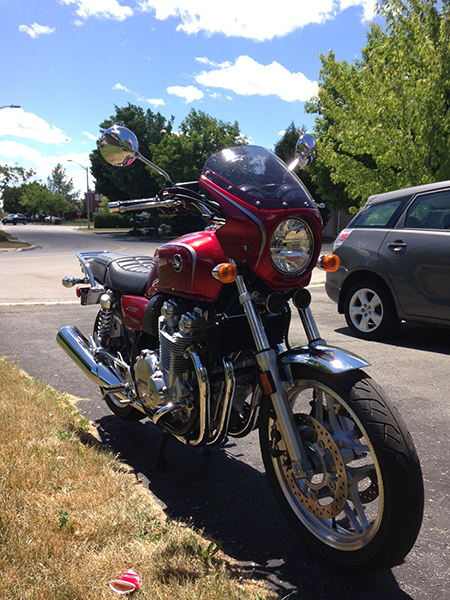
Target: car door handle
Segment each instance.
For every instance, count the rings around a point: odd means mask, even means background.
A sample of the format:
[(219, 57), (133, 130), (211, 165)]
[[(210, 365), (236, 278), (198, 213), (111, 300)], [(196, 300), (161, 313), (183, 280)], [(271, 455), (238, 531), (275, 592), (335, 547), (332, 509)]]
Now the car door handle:
[(405, 243), (401, 240), (396, 240), (395, 242), (391, 243), (390, 242), (387, 246), (397, 252), (407, 247), (407, 244)]

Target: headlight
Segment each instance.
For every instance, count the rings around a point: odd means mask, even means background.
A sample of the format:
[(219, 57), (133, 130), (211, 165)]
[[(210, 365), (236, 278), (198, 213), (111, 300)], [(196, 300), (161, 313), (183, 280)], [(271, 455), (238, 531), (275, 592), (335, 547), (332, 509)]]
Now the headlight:
[(314, 252), (314, 239), (311, 230), (305, 222), (297, 218), (292, 218), (284, 221), (278, 225), (272, 236), (270, 244), (270, 253), (272, 262), (277, 271), (286, 276), (296, 276), (305, 271), (309, 264)]

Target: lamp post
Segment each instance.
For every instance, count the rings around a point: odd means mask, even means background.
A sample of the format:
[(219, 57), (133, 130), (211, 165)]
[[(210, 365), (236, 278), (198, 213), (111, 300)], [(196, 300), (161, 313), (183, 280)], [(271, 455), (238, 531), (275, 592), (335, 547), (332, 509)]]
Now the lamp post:
[(87, 221), (88, 229), (90, 229), (90, 210), (89, 203), (90, 205), (89, 198), (89, 182), (88, 178), (89, 168), (82, 165), (76, 161), (67, 158), (68, 162), (72, 162), (76, 164), (82, 168), (86, 171), (86, 183), (87, 187), (86, 196), (86, 201)]

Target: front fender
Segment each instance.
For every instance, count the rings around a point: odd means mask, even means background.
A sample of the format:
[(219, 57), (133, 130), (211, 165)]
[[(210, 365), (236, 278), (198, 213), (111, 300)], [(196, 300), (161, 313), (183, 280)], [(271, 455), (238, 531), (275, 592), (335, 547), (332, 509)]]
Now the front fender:
[(329, 374), (336, 374), (370, 366), (370, 363), (352, 353), (339, 348), (319, 344), (312, 346), (305, 346), (292, 349), (282, 353), (278, 357), (278, 364), (281, 372), (287, 372), (289, 379), (292, 379), (291, 374), (291, 365), (296, 364), (300, 364), (314, 368)]

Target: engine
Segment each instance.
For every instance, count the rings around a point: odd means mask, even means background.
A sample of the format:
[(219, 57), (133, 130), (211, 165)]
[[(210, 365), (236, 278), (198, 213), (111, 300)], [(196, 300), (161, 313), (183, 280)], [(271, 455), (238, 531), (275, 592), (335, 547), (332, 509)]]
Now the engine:
[(208, 313), (200, 308), (196, 307), (191, 311), (185, 312), (185, 305), (180, 301), (171, 299), (164, 302), (158, 322), (159, 344), (159, 350), (144, 349), (137, 359), (134, 366), (137, 390), (141, 401), (145, 408), (152, 412), (171, 404), (183, 406), (187, 409), (194, 404), (194, 396), (197, 384), (197, 380), (193, 363), (187, 352), (188, 348), (194, 344), (197, 348), (202, 345), (206, 346), (213, 336), (214, 330), (214, 322), (208, 324)]

